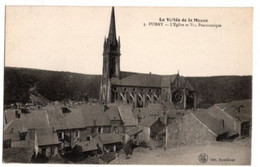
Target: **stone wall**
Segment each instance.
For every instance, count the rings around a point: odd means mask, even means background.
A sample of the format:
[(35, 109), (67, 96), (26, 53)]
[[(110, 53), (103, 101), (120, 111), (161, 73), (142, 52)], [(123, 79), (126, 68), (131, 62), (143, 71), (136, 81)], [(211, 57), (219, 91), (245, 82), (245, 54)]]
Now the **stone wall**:
[(194, 116), (190, 113), (188, 114), (175, 120), (173, 124), (168, 125), (167, 136), (167, 143), (168, 147), (172, 147), (187, 146), (201, 143), (216, 140), (216, 138), (212, 133), (208, 131), (208, 129), (196, 120)]

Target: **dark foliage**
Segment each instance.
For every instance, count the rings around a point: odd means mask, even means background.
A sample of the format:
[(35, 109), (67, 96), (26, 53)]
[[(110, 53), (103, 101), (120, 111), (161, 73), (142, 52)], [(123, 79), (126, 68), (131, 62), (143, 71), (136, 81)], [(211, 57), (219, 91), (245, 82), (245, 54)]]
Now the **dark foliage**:
[(251, 99), (252, 97), (252, 76), (217, 76), (215, 77), (187, 77), (187, 80), (192, 84), (198, 95), (199, 107), (208, 107), (216, 103), (222, 103), (245, 99)]
[(100, 75), (88, 75), (80, 74), (65, 72), (58, 72), (32, 69), (18, 68), (5, 67), (4, 80), (4, 103), (7, 104), (18, 102), (24, 103), (29, 101), (29, 88), (35, 87), (36, 91), (41, 95), (51, 101), (60, 100), (86, 100), (89, 98), (94, 98), (98, 99), (99, 97)]
[[(101, 75), (89, 75), (66, 72), (58, 72), (41, 70), (20, 68), (5, 67), (4, 82), (4, 103), (7, 104), (18, 102), (28, 102), (30, 93), (29, 89), (33, 87), (41, 95), (50, 101), (61, 100), (82, 100), (90, 98), (99, 99), (99, 90)], [(219, 103), (252, 98), (252, 76), (219, 76), (215, 77), (186, 77), (196, 90), (199, 99), (199, 107), (207, 107), (215, 103)]]

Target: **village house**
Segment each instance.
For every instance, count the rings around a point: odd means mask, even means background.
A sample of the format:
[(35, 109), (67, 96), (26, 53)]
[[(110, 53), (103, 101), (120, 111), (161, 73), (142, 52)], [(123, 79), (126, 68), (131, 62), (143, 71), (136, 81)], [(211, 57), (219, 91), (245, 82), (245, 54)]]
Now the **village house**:
[(74, 145), (73, 150), (80, 153), (84, 153), (87, 157), (89, 156), (93, 156), (98, 154), (100, 149), (98, 143), (98, 142), (94, 137), (93, 139), (89, 141), (77, 142), (75, 146)]
[(206, 142), (215, 141), (219, 141), (225, 139), (227, 136), (228, 131), (223, 127), (223, 123), (208, 114), (207, 111), (201, 109), (194, 111), (190, 111), (186, 114), (184, 116), (180, 117), (173, 122), (174, 123), (169, 124), (165, 131), (166, 135), (166, 140), (167, 146), (187, 146), (201, 143)]
[(50, 122), (51, 127), (53, 127), (54, 131), (57, 132), (59, 141), (61, 142), (61, 149), (65, 148), (68, 149), (72, 148), (75, 144), (78, 141), (82, 140), (83, 137), (84, 139), (83, 133), (85, 133), (85, 128), (84, 117), (80, 109), (76, 107), (63, 106), (57, 105), (50, 105), (43, 108), (48, 111), (48, 115)]
[[(18, 118), (16, 115), (14, 118), (14, 119), (4, 126), (4, 139), (5, 141), (9, 140), (10, 142), (10, 147), (19, 147), (24, 145), (26, 137), (27, 134), (29, 129), (36, 128), (49, 128), (50, 126), (49, 120), (48, 119), (48, 115), (46, 110), (34, 110), (36, 111), (25, 112), (27, 113), (20, 112)], [(14, 114), (17, 115), (17, 112), (14, 112)]]
[(158, 132), (165, 128), (165, 124), (161, 122), (160, 118), (148, 117), (147, 117), (139, 123), (138, 127), (134, 128), (130, 130), (126, 133), (129, 137), (129, 139), (134, 141), (137, 145), (142, 145), (140, 144), (145, 143), (146, 145), (150, 145), (151, 143), (149, 142), (156, 140), (158, 140), (157, 136)]
[(59, 155), (60, 142), (59, 142), (57, 133), (53, 131), (53, 128), (37, 128), (35, 129), (29, 129), (28, 133), (26, 137), (26, 141), (30, 141), (32, 146), (34, 146), (36, 151), (35, 154), (40, 154), (46, 157), (54, 157)]
[(249, 136), (251, 132), (251, 110), (252, 112), (251, 104), (251, 100), (244, 100), (240, 101), (236, 101), (229, 103), (216, 104), (209, 108), (208, 111), (211, 116), (223, 122), (223, 126), (227, 129), (228, 129), (230, 133), (229, 136), (235, 138), (233, 137), (240, 136)]
[(103, 153), (114, 152), (120, 151), (122, 148), (122, 141), (123, 143), (122, 136), (124, 135), (120, 134), (113, 133), (109, 133), (107, 134), (100, 134), (96, 136), (96, 140), (97, 140), (99, 145), (101, 148)]
[(121, 118), (118, 110), (118, 106), (116, 105), (105, 105), (105, 111), (109, 118), (111, 125), (111, 133), (124, 133), (125, 128), (124, 130), (123, 122)]

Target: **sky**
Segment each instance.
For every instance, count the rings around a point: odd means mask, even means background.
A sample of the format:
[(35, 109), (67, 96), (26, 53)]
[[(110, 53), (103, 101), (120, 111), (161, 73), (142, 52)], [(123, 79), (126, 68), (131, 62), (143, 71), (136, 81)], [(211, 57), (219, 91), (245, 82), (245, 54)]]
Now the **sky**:
[[(253, 17), (252, 8), (184, 8), (150, 7), (116, 7), (115, 11), (117, 35), (120, 36), (121, 46), (121, 71), (127, 71), (158, 74), (174, 74), (178, 72), (182, 75), (187, 76), (205, 76), (228, 75), (252, 75), (252, 19)], [(32, 68), (59, 71), (66, 71), (87, 74), (101, 74), (102, 70), (102, 57), (104, 37), (108, 35), (111, 7), (66, 7), (6, 6), (5, 66)], [(192, 19), (194, 24), (194, 19), (208, 20), (207, 24), (217, 24), (222, 26), (218, 28), (212, 27), (192, 27), (188, 21), (188, 27), (162, 26), (148, 26), (156, 23), (173, 24), (178, 22), (159, 21), (159, 18)]]

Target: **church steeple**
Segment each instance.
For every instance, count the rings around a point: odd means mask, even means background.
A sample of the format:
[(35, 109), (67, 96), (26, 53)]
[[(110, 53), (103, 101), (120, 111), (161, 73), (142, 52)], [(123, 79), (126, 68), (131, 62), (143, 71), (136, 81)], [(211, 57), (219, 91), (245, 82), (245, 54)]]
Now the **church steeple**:
[(112, 7), (111, 15), (110, 22), (109, 34), (108, 37), (112, 43), (116, 42), (116, 29), (115, 18), (114, 7)]
[(104, 42), (103, 61), (103, 71), (101, 83), (101, 93), (100, 97), (103, 102), (110, 102), (111, 98), (110, 90), (111, 86), (111, 78), (116, 78), (120, 79), (120, 41), (119, 37), (117, 40), (116, 31), (115, 14), (115, 10), (113, 6), (112, 8), (110, 22), (108, 35), (107, 39), (106, 36)]

